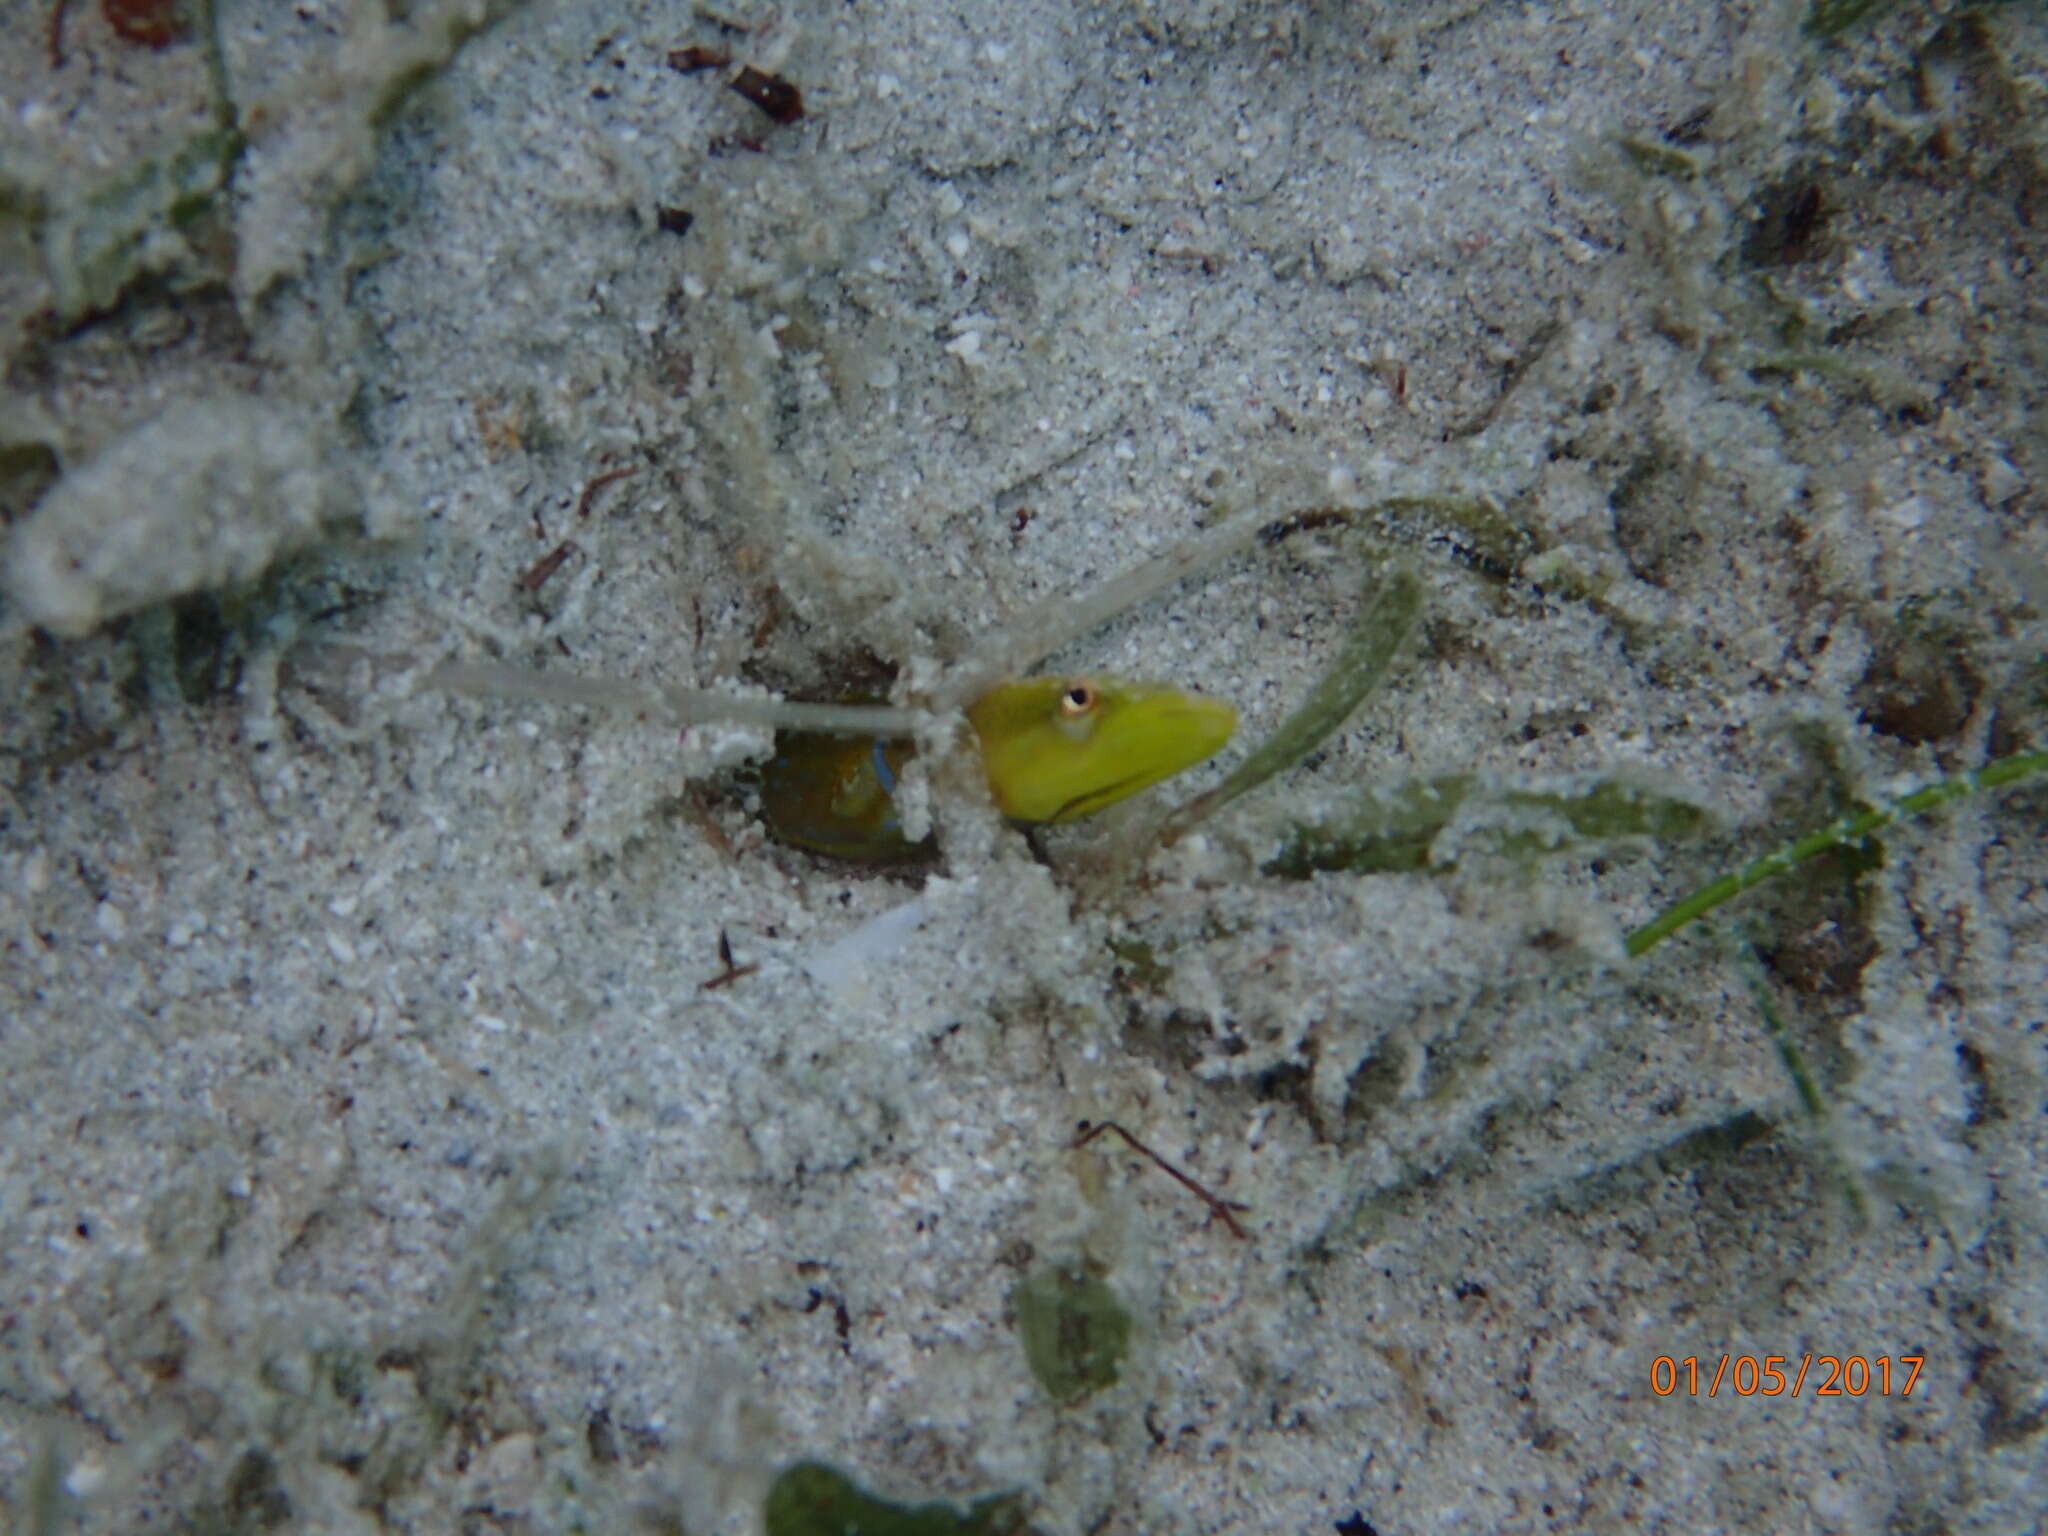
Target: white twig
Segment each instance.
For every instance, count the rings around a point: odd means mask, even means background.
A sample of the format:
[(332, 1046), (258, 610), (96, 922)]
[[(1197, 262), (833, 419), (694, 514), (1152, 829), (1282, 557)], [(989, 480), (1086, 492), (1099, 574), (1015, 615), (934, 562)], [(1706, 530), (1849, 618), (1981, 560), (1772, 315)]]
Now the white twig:
[(1252, 543), (1271, 516), (1244, 512), (1156, 558), (1118, 576), (1082, 595), (1062, 594), (1036, 602), (983, 636), (935, 692), (934, 705), (943, 708), (961, 707), (1008, 678), (1022, 676), (1046, 656), (1175, 583), (1210, 568)]
[(487, 663), (443, 663), (422, 678), (422, 687), (480, 698), (519, 699), (555, 704), (590, 705), (624, 712), (663, 715), (683, 724), (761, 725), (769, 728), (897, 737), (914, 736), (930, 722), (924, 711), (886, 706), (795, 702), (708, 690), (641, 684), (580, 674)]

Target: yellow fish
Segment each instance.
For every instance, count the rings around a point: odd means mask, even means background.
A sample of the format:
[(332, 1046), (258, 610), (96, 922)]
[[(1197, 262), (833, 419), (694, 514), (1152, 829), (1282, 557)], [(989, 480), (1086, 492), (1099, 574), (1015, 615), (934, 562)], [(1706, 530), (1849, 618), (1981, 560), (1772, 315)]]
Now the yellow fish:
[[(1209, 758), (1230, 739), (1238, 719), (1228, 704), (1174, 688), (1113, 679), (1037, 677), (1001, 685), (966, 708), (995, 804), (1006, 817), (1022, 823), (1061, 823), (1089, 815)], [(893, 797), (900, 776), (915, 748), (908, 740), (783, 731), (760, 780), (763, 817), (771, 833), (782, 841), (830, 856), (875, 861), (906, 857), (928, 849), (905, 838)]]

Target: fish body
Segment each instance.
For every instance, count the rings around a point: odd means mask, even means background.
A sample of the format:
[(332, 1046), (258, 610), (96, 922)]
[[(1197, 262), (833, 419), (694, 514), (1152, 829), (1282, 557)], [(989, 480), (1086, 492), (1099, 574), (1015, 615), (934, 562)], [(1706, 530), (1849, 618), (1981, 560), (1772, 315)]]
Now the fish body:
[(905, 837), (894, 798), (898, 777), (915, 750), (910, 740), (785, 731), (777, 733), (777, 752), (762, 771), (760, 789), (763, 820), (777, 840), (833, 857), (878, 862), (915, 856), (926, 847)]
[[(1041, 677), (1001, 685), (967, 708), (995, 805), (1012, 821), (1059, 824), (1093, 813), (1205, 760), (1227, 742), (1237, 722), (1228, 704), (1170, 687), (1109, 679)], [(893, 795), (914, 749), (910, 741), (784, 731), (760, 781), (764, 821), (778, 839), (829, 856), (878, 862), (914, 856), (929, 847), (906, 839)]]

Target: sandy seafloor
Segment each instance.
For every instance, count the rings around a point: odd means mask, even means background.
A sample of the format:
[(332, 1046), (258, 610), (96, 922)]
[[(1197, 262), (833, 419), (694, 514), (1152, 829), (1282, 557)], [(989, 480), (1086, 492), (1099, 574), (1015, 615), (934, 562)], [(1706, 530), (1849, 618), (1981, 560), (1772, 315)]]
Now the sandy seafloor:
[[(220, 0), (218, 61), (248, 137), (225, 187), (209, 169), (207, 49), (135, 47), (75, 0), (53, 65), (43, 0), (10, 0), (0, 112), (0, 562), (0, 1525), (18, 1531), (752, 1531), (776, 1469), (816, 1456), (901, 1499), (1019, 1490), (1044, 1533), (1590, 1531), (2032, 1532), (2048, 1499), (2048, 874), (2039, 783), (1972, 798), (1769, 886), (1633, 963), (1620, 938), (1690, 888), (1843, 810), (2044, 742), (2048, 28), (2042, 7), (1897, 4), (1825, 38), (1786, 4), (882, 3), (530, 3), (496, 19), (442, 0)], [(1113, 848), (1235, 756), (1033, 851), (970, 794), (934, 789), (941, 862), (897, 872), (834, 865), (765, 840), (742, 779), (765, 734), (420, 689), (442, 659), (801, 695), (902, 669), (920, 687), (1029, 603), (1080, 591), (1227, 518), (1367, 508), (1252, 550), (1064, 647), (1050, 665), (1182, 681), (1233, 701), (1252, 744), (1301, 701), (1392, 558), (1420, 575), (1426, 610), (1391, 682), (1310, 762), (1121, 877)], [(1471, 772), (1485, 788), (1405, 870), (1263, 874), (1285, 831), (1373, 788)], [(1009, 1298), (1047, 1264), (1095, 1272), (1136, 1319), (1119, 1382), (1063, 1408), (1029, 1374)], [(1611, 781), (1701, 808), (1699, 836), (1588, 843), (1506, 797)], [(1887, 1357), (1890, 1390), (1741, 1394), (1720, 1360)], [(1112, 1118), (1246, 1212), (1241, 1242), (1163, 1174), (1075, 1124)], [(798, 84), (807, 115), (783, 127), (723, 86), (747, 62)], [(1814, 1077), (1826, 1114), (1803, 1110), (1766, 1012)], [(1701, 1361), (1698, 1390), (1656, 1391), (1658, 1357)], [(694, 43), (734, 63), (686, 74), (664, 59)], [(916, 932), (862, 927), (923, 894)]]

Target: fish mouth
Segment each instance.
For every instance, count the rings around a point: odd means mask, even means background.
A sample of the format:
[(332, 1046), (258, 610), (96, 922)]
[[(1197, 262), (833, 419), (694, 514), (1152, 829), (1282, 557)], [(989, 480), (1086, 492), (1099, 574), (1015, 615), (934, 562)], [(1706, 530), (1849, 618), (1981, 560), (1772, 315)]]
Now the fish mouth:
[(1189, 749), (1106, 784), (1094, 787), (1063, 802), (1047, 820), (1054, 824), (1085, 816), (1170, 778), (1211, 757), (1227, 743), (1237, 724), (1236, 711), (1214, 700), (1193, 700), (1182, 698), (1163, 714), (1163, 723), (1189, 727)]
[(1061, 823), (1090, 813), (1092, 809), (1113, 803), (1168, 775), (1140, 773), (1134, 774), (1076, 796), (1061, 804), (1047, 820), (1052, 823)]

